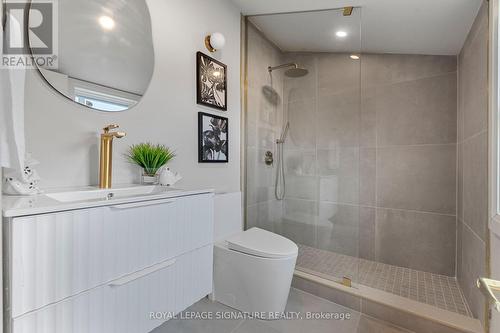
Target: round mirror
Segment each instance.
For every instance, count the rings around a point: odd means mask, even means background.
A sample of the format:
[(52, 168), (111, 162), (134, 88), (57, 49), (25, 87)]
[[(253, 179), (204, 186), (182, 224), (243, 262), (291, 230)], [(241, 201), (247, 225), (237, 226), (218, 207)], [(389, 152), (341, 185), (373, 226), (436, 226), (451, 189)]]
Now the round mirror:
[[(154, 67), (154, 55), (150, 14), (145, 0), (126, 1), (122, 0), (64, 0), (57, 2), (56, 17), (58, 18), (54, 25), (56, 40), (54, 51), (56, 62), (50, 66), (42, 65), (38, 67), (41, 74), (50, 85), (61, 94), (75, 102), (100, 111), (124, 111), (136, 105), (145, 93), (151, 79)], [(29, 37), (30, 47), (34, 56), (36, 56), (36, 45), (40, 44), (36, 34), (30, 32)], [(29, 20), (29, 27), (37, 26), (38, 15), (31, 9)]]

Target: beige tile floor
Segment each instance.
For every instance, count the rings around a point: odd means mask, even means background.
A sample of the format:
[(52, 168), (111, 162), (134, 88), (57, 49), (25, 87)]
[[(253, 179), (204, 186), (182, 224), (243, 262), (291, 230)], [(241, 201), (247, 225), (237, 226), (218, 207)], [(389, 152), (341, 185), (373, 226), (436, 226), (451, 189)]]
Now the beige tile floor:
[[(368, 333), (412, 333), (406, 330), (395, 327), (361, 314), (355, 311), (299, 290), (292, 288), (290, 294), (286, 310), (290, 312), (299, 313), (303, 318), (286, 319), (271, 321), (266, 321), (255, 319), (233, 319), (229, 320), (215, 319), (172, 319), (156, 329), (151, 333), (286, 333)], [(195, 304), (184, 312), (206, 313), (212, 313), (212, 317), (216, 318), (219, 312), (238, 314), (238, 311), (216, 302), (212, 302), (205, 298)], [(350, 314), (351, 318), (347, 320), (324, 319), (318, 320), (305, 319), (306, 313), (324, 313), (328, 314), (337, 313)]]
[(299, 256), (297, 262), (297, 268), (306, 271), (319, 273), (322, 277), (336, 280), (346, 276), (361, 284), (444, 309), (450, 311), (471, 317), (470, 311), (456, 279), (452, 277), (429, 273), (349, 256), (305, 246), (299, 244)]

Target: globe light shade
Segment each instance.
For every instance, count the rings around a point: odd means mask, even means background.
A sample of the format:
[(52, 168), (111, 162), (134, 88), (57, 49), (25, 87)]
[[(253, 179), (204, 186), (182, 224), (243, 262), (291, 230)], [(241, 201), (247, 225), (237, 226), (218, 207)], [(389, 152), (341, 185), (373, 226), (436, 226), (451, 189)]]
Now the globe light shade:
[(210, 52), (214, 52), (223, 48), (225, 45), (226, 40), (223, 34), (218, 32), (215, 32), (205, 38), (205, 44), (207, 48)]

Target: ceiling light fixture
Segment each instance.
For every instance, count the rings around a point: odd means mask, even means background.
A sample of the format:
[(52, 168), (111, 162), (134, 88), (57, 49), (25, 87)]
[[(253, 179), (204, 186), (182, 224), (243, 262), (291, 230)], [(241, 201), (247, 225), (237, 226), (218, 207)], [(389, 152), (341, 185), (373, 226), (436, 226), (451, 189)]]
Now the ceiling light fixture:
[(99, 18), (99, 23), (103, 29), (108, 30), (112, 30), (115, 26), (115, 21), (111, 17), (104, 15), (100, 17)]
[(355, 60), (359, 60), (360, 58), (360, 56), (355, 54), (351, 54), (350, 57), (351, 59)]
[(343, 31), (337, 31), (336, 34), (337, 37), (343, 38), (347, 36), (348, 35), (347, 32)]

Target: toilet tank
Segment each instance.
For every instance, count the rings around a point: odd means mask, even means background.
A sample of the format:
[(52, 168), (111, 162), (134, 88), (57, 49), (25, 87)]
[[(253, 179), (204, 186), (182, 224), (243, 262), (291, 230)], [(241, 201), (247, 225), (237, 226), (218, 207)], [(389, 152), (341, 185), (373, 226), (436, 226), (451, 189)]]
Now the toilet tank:
[(224, 193), (216, 193), (214, 201), (214, 242), (219, 242), (224, 240), (229, 236), (243, 231), (242, 202), (242, 197), (241, 192), (226, 192)]

